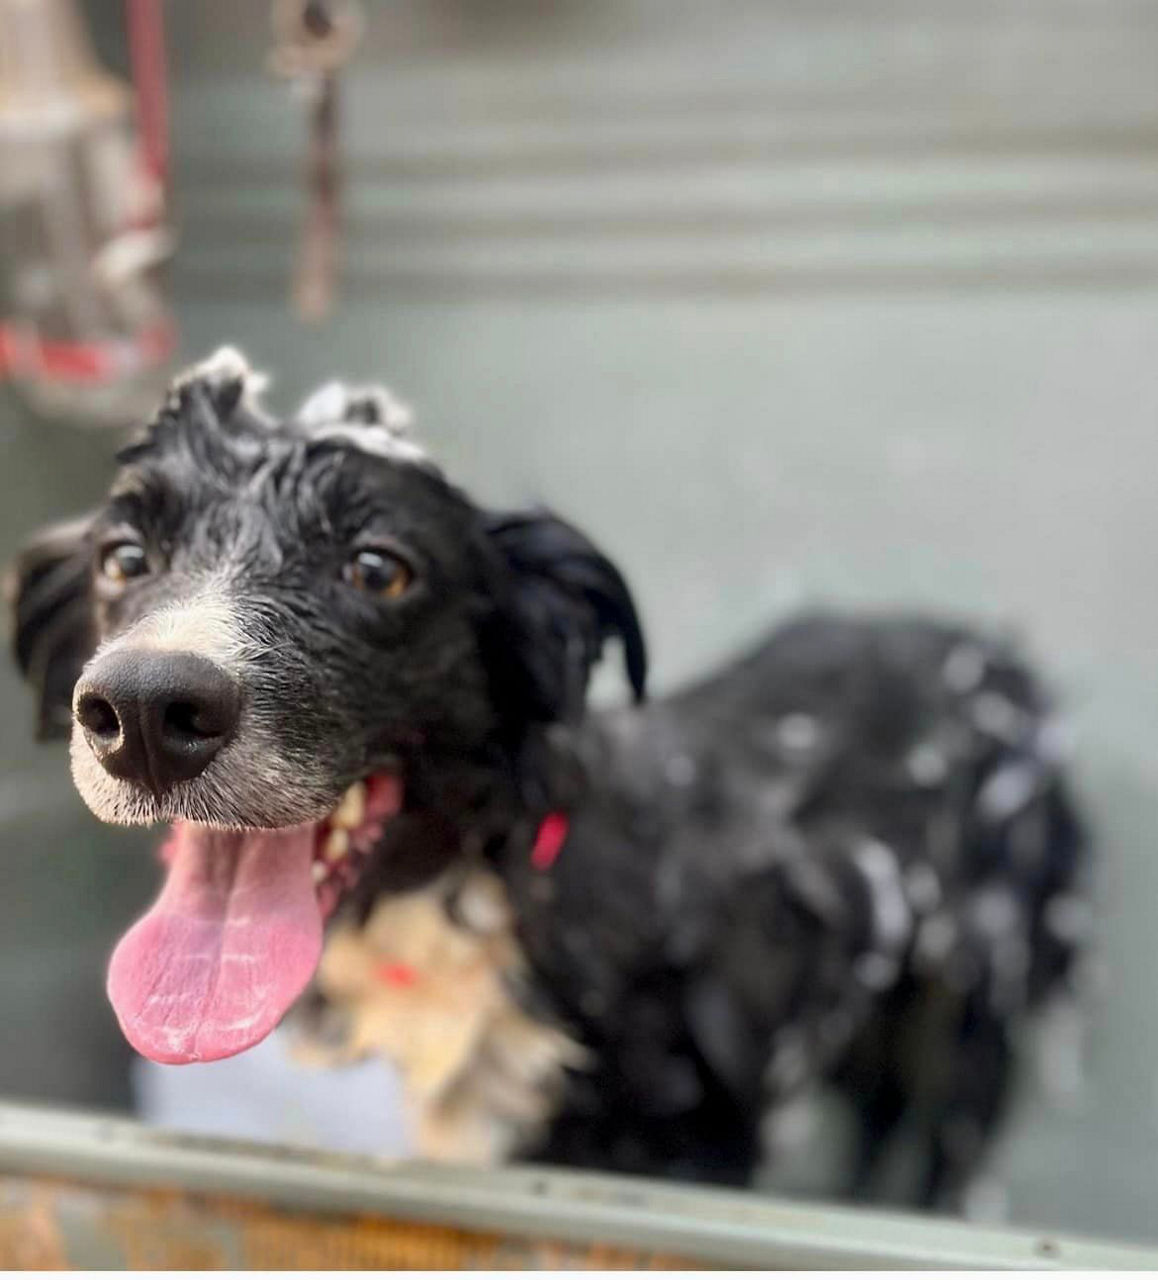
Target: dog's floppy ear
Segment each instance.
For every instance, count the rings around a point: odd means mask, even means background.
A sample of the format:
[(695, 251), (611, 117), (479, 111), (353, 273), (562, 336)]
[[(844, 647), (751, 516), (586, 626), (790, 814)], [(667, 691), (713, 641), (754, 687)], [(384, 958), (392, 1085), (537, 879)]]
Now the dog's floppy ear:
[(605, 640), (613, 636), (621, 639), (627, 673), (636, 701), (644, 697), (647, 663), (645, 644), (634, 601), (620, 571), (584, 534), (546, 510), (492, 514), (486, 518), (486, 533), (506, 565), (509, 588), (493, 656), (501, 668), (521, 685), (532, 718), (572, 721), (582, 713), (590, 671), (601, 656)]
[(43, 529), (18, 555), (4, 577), (4, 596), (10, 610), (14, 656), (22, 673), (35, 688), (39, 699), (38, 734), (45, 738), (66, 735), (71, 723), (71, 704), (74, 685), (95, 644), (90, 587), (90, 557), (89, 534), (93, 517), (86, 516)]

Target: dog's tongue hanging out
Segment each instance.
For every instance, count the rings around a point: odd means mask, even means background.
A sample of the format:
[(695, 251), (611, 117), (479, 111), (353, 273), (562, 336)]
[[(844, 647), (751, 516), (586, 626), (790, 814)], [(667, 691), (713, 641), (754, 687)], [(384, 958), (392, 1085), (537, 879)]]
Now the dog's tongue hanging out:
[(179, 823), (163, 853), (169, 872), (158, 902), (126, 934), (114, 952), (108, 975), (108, 993), (127, 1039), (142, 1055), (164, 1064), (208, 1061), (230, 1056), (253, 1046), (271, 1032), (310, 979), (320, 958), (324, 922), (311, 871), (318, 829), (313, 825), (278, 831), (223, 832)]
[(176, 1064), (222, 1059), (250, 1048), (270, 1033), (309, 982), (321, 956), (324, 918), (380, 840), (385, 825), (402, 807), (402, 783), (395, 775), (383, 772), (351, 786), (334, 812), (324, 822), (277, 830), (222, 831), (178, 822), (161, 854), (168, 876), (158, 900), (121, 940), (109, 964), (108, 993), (126, 1037), (141, 1054), (157, 1062)]

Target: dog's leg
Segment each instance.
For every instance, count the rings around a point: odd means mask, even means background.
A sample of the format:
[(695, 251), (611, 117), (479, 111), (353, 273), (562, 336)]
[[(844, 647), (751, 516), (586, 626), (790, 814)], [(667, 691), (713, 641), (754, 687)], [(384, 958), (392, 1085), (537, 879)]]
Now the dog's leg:
[(965, 1003), (957, 1030), (958, 1040), (943, 1094), (929, 1118), (925, 1168), (918, 1195), (921, 1206), (958, 1212), (963, 1194), (984, 1159), (993, 1132), (1001, 1120), (1009, 1094), (1012, 1058), (1007, 1022), (990, 1010), (983, 992), (977, 991)]
[(895, 1072), (886, 1072), (880, 1076), (871, 1090), (857, 1100), (857, 1129), (848, 1192), (851, 1198), (861, 1200), (868, 1198), (882, 1159), (908, 1107), (909, 1095)]
[(833, 1075), (833, 1082), (842, 1089), (854, 1110), (856, 1125), (850, 1162), (843, 1184), (844, 1193), (853, 1200), (867, 1200), (880, 1193), (875, 1184), (884, 1158), (913, 1099), (911, 1073), (906, 1070), (904, 1047), (913, 1025), (921, 1016), (920, 993), (908, 983), (895, 991), (876, 1018), (863, 1031)]

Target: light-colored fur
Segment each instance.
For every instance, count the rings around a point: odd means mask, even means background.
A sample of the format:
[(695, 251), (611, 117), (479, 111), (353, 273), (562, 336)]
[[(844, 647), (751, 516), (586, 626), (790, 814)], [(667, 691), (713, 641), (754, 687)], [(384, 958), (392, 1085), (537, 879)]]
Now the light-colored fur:
[[(381, 898), (362, 930), (345, 924), (331, 932), (316, 979), (320, 990), (345, 1016), (346, 1035), (337, 1051), (306, 1041), (301, 1048), (302, 1059), (324, 1065), (380, 1053), (393, 1063), (401, 1074), (418, 1152), (426, 1158), (477, 1164), (498, 1163), (537, 1131), (551, 1115), (567, 1067), (581, 1068), (585, 1051), (560, 1030), (528, 1016), (511, 993), (524, 965), (502, 883), (490, 872), (479, 869), (455, 887), (444, 880), (420, 891)], [(447, 913), (447, 898), (455, 892), (459, 923)]]

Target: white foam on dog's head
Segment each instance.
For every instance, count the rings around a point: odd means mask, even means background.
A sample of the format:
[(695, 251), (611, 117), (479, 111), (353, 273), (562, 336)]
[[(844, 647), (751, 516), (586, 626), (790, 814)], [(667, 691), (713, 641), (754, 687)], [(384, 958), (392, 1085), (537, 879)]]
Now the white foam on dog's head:
[(259, 398), (267, 391), (271, 380), (267, 374), (253, 369), (247, 357), (236, 347), (224, 344), (208, 357), (186, 369), (174, 379), (170, 387), (170, 397), (175, 396), (182, 388), (199, 381), (220, 388), (232, 383), (241, 383), (241, 403), (251, 412), (260, 417), (266, 416)]
[(384, 427), (393, 433), (404, 434), (413, 423), (413, 413), (410, 407), (397, 398), (388, 388), (380, 384), (353, 387), (336, 380), (325, 384), (309, 396), (297, 413), (297, 421), (308, 427), (345, 422)]
[(422, 447), (408, 437), (407, 431), (413, 420), (412, 410), (383, 385), (349, 386), (339, 381), (332, 381), (322, 386), (307, 399), (296, 415), (295, 422), (306, 431), (311, 440), (335, 440), (376, 456), (398, 461), (430, 465), (430, 458)]

